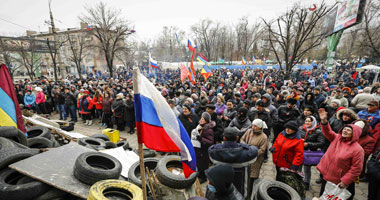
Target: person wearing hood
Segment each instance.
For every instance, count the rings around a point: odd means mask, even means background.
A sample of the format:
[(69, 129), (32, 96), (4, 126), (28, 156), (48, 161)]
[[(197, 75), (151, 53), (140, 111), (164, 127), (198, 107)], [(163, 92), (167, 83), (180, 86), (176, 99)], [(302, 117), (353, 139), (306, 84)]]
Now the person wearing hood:
[(261, 98), (261, 99), (264, 103), (265, 108), (267, 108), (270, 112), (271, 120), (272, 118), (273, 122), (277, 122), (278, 118), (278, 112), (275, 106), (273, 105), (272, 104), (272, 100), (269, 94), (264, 94)]
[[(308, 150), (315, 151), (319, 149), (325, 150), (326, 146), (326, 140), (321, 131), (318, 125), (318, 123), (315, 117), (313, 116), (307, 116), (305, 119), (304, 124), (300, 126), (298, 130), (300, 133), (304, 143), (304, 150)], [(304, 165), (303, 167), (305, 176), (304, 180), (306, 188), (306, 190), (309, 190), (310, 186), (311, 174), (311, 165)]]
[(336, 117), (333, 116), (329, 121), (329, 123), (331, 127), (334, 132), (339, 132), (340, 129), (345, 125), (350, 124), (354, 121), (360, 118), (358, 116), (353, 110), (349, 109), (341, 109), (336, 113)]
[(206, 193), (206, 198), (209, 200), (244, 200), (244, 197), (242, 195), (236, 188), (233, 184), (235, 172), (231, 165), (224, 164), (219, 164), (205, 171), (208, 180), (209, 182), (207, 186)]
[(290, 121), (295, 120), (296, 120), (299, 115), (300, 117), (300, 113), (297, 107), (297, 100), (290, 98), (288, 101), (287, 105), (283, 105), (278, 108), (278, 123), (275, 124), (274, 129), (274, 136), (273, 141), (275, 141), (278, 134), (284, 130), (285, 129), (284, 124), (285, 124)]
[(318, 109), (318, 105), (314, 102), (315, 100), (314, 94), (312, 93), (307, 93), (300, 107), (302, 110), (306, 107), (311, 107), (313, 109), (313, 113), (316, 113)]
[(361, 128), (356, 125), (350, 124), (346, 124), (339, 130), (338, 134), (332, 130), (327, 120), (327, 112), (323, 109), (319, 109), (319, 116), (321, 120), (321, 127), (323, 135), (329, 140), (330, 144), (329, 148), (328, 148), (317, 167), (323, 177), (320, 195), (322, 195), (325, 189), (326, 181), (329, 181), (339, 186), (339, 188), (345, 188), (353, 195), (347, 200), (352, 200), (355, 195), (355, 180), (357, 180), (361, 173), (363, 167), (364, 155), (364, 151), (358, 142), (361, 134)]
[(91, 111), (93, 107), (93, 102), (90, 96), (89, 97), (90, 92), (87, 90), (85, 90), (83, 95), (78, 101), (78, 103), (79, 113), (82, 114), (84, 121), (85, 119), (85, 124), (89, 126), (92, 125), (92, 120)]
[(214, 144), (214, 137), (213, 128), (214, 128), (216, 124), (215, 122), (211, 120), (211, 117), (209, 113), (206, 112), (202, 113), (201, 118), (197, 127), (191, 131), (191, 139), (196, 153), (197, 167), (199, 175), (198, 176), (200, 180), (201, 184), (202, 183), (206, 181), (206, 177), (204, 173), (205, 170), (208, 169), (210, 162), (208, 151), (209, 147)]
[(321, 94), (321, 89), (318, 85), (318, 87), (315, 87), (313, 91), (313, 92), (315, 96), (315, 102), (318, 106), (325, 101), (325, 96)]
[(196, 128), (198, 124), (199, 120), (198, 116), (193, 113), (192, 114), (191, 108), (189, 104), (184, 104), (182, 108), (182, 112), (179, 117), (179, 119), (183, 125), (190, 137), (191, 135), (192, 130)]
[[(268, 140), (267, 136), (264, 132), (263, 130), (268, 128), (266, 124), (263, 120), (259, 119), (255, 119), (252, 123), (252, 128), (247, 130), (240, 140), (240, 143), (244, 144), (248, 144), (254, 146), (258, 148), (258, 154), (257, 159), (250, 167), (250, 175), (249, 188), (251, 189), (255, 180), (260, 177), (259, 176), (260, 170), (262, 165), (264, 161), (265, 153), (267, 149), (268, 145)], [(247, 194), (250, 195), (250, 193)]]
[(277, 174), (276, 175), (276, 180), (280, 180), (280, 168), (289, 168), (292, 172), (296, 172), (303, 163), (304, 149), (304, 142), (301, 138), (301, 135), (298, 129), (296, 122), (290, 121), (285, 124), (285, 130), (280, 133), (274, 142), (271, 149), (273, 161), (276, 167)]
[(239, 137), (240, 137), (250, 128), (251, 124), (251, 122), (248, 117), (248, 109), (244, 107), (240, 107), (237, 113), (237, 116), (230, 122), (229, 127), (233, 127), (233, 128), (237, 129)]
[(23, 107), (29, 110), (32, 109), (34, 110), (35, 106), (36, 96), (30, 91), (32, 90), (27, 90), (27, 91), (24, 97), (24, 103), (25, 107)]
[(37, 109), (38, 113), (47, 114), (46, 103), (46, 96), (43, 91), (42, 88), (38, 87), (36, 87), (35, 90), (37, 93), (35, 102), (37, 106)]
[(315, 115), (314, 110), (312, 107), (308, 106), (306, 106), (306, 108), (305, 106), (301, 115), (297, 117), (296, 121), (298, 126), (302, 126), (304, 124), (306, 117), (310, 116), (314, 116), (316, 119), (317, 117)]

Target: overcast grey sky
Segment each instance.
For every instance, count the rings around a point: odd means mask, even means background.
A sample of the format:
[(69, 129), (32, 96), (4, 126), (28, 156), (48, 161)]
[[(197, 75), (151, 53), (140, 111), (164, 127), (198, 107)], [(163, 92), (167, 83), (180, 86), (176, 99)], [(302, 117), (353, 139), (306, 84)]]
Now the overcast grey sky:
[[(243, 16), (247, 16), (253, 20), (262, 17), (269, 19), (274, 18), (288, 9), (299, 0), (194, 0), (190, 1), (172, 0), (103, 0), (110, 6), (121, 10), (123, 16), (133, 24), (135, 28), (138, 40), (154, 39), (162, 29), (163, 26), (177, 26), (188, 33), (190, 25), (197, 23), (199, 19), (206, 18), (226, 23), (234, 23)], [(48, 31), (48, 26), (44, 21), (49, 20), (48, 0), (0, 0), (0, 6), (1, 10), (0, 15), (0, 35), (24, 35), (26, 30), (44, 31)], [(56, 26), (61, 29), (80, 26), (78, 16), (85, 12), (84, 5), (92, 6), (99, 2), (99, 0), (52, 0), (52, 8), (54, 16), (56, 19)], [(321, 0), (302, 0), (303, 7), (312, 7), (313, 3), (321, 2)], [(336, 0), (326, 0), (331, 5)], [(3, 20), (6, 20), (18, 24), (16, 25)]]

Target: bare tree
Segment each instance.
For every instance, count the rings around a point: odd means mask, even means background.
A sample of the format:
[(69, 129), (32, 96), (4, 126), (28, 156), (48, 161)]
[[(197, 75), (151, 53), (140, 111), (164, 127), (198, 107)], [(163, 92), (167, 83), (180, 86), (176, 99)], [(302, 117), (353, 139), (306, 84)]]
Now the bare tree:
[(250, 57), (253, 56), (249, 54), (250, 50), (252, 49), (253, 45), (260, 37), (262, 30), (260, 22), (257, 22), (252, 25), (250, 25), (247, 17), (246, 16), (241, 18), (235, 28), (237, 38), (237, 46), (238, 56)]
[(35, 72), (36, 72), (38, 68), (36, 67), (39, 62), (41, 58), (40, 54), (36, 52), (35, 45), (35, 40), (32, 39), (27, 42), (21, 41), (15, 41), (13, 42), (14, 48), (15, 51), (19, 54), (20, 58), (19, 62), (23, 64), (26, 69), (29, 76), (32, 81), (34, 80), (35, 76)]
[(207, 19), (202, 19), (199, 23), (192, 26), (191, 27), (192, 32), (194, 33), (199, 44), (198, 43), (199, 50), (204, 52), (205, 56), (210, 60), (215, 60), (217, 59), (215, 53), (216, 44), (218, 32), (219, 31), (220, 23)]
[(114, 68), (113, 64), (117, 52), (122, 50), (126, 47), (123, 44), (127, 37), (133, 33), (132, 29), (126, 20), (122, 19), (120, 10), (113, 9), (108, 7), (105, 3), (101, 2), (93, 7), (86, 7), (86, 14), (79, 17), (82, 22), (95, 26), (91, 29), (91, 33), (98, 39), (100, 43), (97, 47), (103, 51), (111, 77), (113, 73)]
[(137, 42), (128, 42), (128, 44), (129, 46), (125, 48), (121, 51), (119, 51), (116, 55), (117, 58), (122, 62), (124, 66), (130, 69), (132, 69), (135, 64), (136, 58), (136, 54), (138, 50), (138, 47)]
[(360, 46), (368, 48), (372, 51), (373, 55), (372, 57), (379, 61), (380, 55), (380, 33), (379, 35), (380, 27), (380, 2), (377, 0), (368, 0), (367, 3), (364, 13), (363, 24), (362, 23), (363, 29), (363, 34), (362, 32), (363, 40)]
[(7, 67), (12, 79), (13, 79), (14, 73), (15, 72), (17, 68), (21, 67), (20, 66), (16, 67), (15, 66), (11, 67), (11, 64), (14, 59), (14, 58), (11, 54), (11, 52), (5, 42), (1, 39), (0, 40), (0, 63), (2, 63), (3, 62), (6, 66)]
[[(295, 4), (292, 9), (291, 9), (277, 19), (272, 21), (263, 20), (268, 36), (267, 40), (269, 41), (271, 51), (273, 52), (286, 78), (288, 78), (293, 67), (302, 60), (306, 53), (312, 49), (320, 45), (325, 37), (321, 30), (321, 22), (323, 18), (334, 6), (328, 6), (323, 2), (318, 5), (316, 10), (310, 11), (306, 8), (302, 8), (299, 4)], [(285, 65), (285, 72), (283, 69), (283, 62)]]
[(57, 56), (59, 53), (59, 51), (64, 44), (65, 44), (67, 40), (57, 41), (51, 42), (49, 37), (47, 37), (46, 41), (47, 43), (49, 54), (51, 58), (53, 66), (54, 72), (55, 81), (58, 81), (58, 71), (57, 64), (58, 64), (57, 60)]
[(84, 32), (81, 32), (76, 35), (70, 35), (68, 32), (66, 36), (69, 46), (70, 50), (70, 53), (69, 60), (74, 63), (78, 72), (79, 78), (82, 79), (82, 75), (81, 64), (85, 56), (84, 50), (88, 47), (88, 45), (86, 41), (86, 37), (90, 37), (93, 36), (89, 34)]

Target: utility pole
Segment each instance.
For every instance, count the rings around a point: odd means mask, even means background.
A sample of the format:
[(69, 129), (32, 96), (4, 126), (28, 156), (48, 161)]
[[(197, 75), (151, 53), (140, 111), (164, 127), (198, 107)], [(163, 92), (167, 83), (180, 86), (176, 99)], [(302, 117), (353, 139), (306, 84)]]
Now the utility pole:
[(49, 6), (50, 22), (52, 29), (52, 31), (54, 39), (54, 47), (56, 55), (57, 60), (58, 59), (57, 63), (60, 70), (60, 74), (63, 79), (65, 76), (65, 69), (63, 65), (62, 65), (60, 53), (58, 48), (57, 50), (57, 44), (59, 43), (56, 30), (55, 27), (53, 15), (51, 9), (51, 0), (49, 0)]

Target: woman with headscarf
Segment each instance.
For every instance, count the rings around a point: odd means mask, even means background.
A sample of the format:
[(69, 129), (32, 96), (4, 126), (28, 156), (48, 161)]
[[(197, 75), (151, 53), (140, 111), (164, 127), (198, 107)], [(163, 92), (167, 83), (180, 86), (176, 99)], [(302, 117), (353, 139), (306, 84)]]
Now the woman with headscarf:
[(92, 120), (91, 111), (93, 107), (92, 99), (89, 96), (90, 92), (87, 90), (85, 90), (83, 95), (78, 101), (78, 103), (79, 113), (82, 114), (83, 118), (85, 121), (86, 125), (90, 126), (91, 124), (92, 126)]
[[(304, 124), (300, 126), (298, 131), (299, 131), (304, 142), (304, 150), (308, 150), (315, 151), (319, 149), (325, 150), (323, 149), (327, 146), (325, 146), (325, 138), (322, 133), (318, 125), (318, 123), (315, 117), (313, 116), (307, 116), (305, 119)], [(303, 166), (304, 170), (304, 174), (305, 176), (304, 180), (306, 188), (306, 190), (309, 190), (310, 185), (311, 173), (311, 165), (305, 165)]]
[(103, 116), (102, 123), (104, 123), (107, 127), (108, 128), (113, 128), (112, 119), (112, 111), (111, 107), (113, 103), (112, 95), (111, 95), (109, 91), (107, 91), (104, 93), (103, 106), (103, 110), (102, 110), (104, 115)]
[(353, 200), (355, 193), (355, 180), (357, 180), (362, 170), (364, 157), (364, 151), (358, 142), (362, 130), (357, 125), (349, 124), (343, 126), (340, 130), (338, 134), (332, 130), (327, 120), (327, 112), (320, 108), (319, 113), (321, 121), (321, 127), (323, 135), (330, 141), (330, 145), (317, 167), (323, 177), (320, 195), (322, 195), (327, 181), (329, 181), (339, 186), (339, 188), (345, 188), (353, 195), (347, 200)]
[(240, 143), (245, 144), (247, 144), (255, 146), (258, 148), (258, 154), (257, 159), (250, 167), (250, 179), (249, 184), (250, 182), (249, 188), (252, 188), (254, 182), (258, 177), (259, 179), (260, 170), (263, 163), (264, 159), (265, 152), (268, 146), (268, 140), (267, 136), (263, 131), (264, 129), (268, 129), (267, 125), (266, 124), (263, 120), (259, 119), (255, 119), (252, 123), (252, 128), (247, 130), (240, 140)]
[(200, 182), (202, 183), (207, 180), (206, 179), (204, 172), (209, 167), (210, 161), (208, 153), (208, 148), (212, 145), (214, 144), (214, 135), (213, 128), (215, 127), (216, 123), (213, 121), (211, 121), (211, 117), (209, 113), (205, 112), (203, 112), (199, 124), (196, 128), (192, 130), (191, 135), (191, 139), (196, 153), (197, 167), (199, 175)]
[(184, 104), (182, 108), (182, 112), (180, 116), (179, 115), (179, 119), (183, 125), (187, 132), (190, 137), (193, 129), (197, 127), (199, 120), (198, 116), (192, 113), (190, 105), (186, 104)]
[(217, 94), (219, 95), (217, 97), (217, 103), (215, 105), (215, 112), (217, 113), (218, 117), (220, 117), (221, 118), (225, 109), (227, 108), (225, 104), (224, 103), (224, 97), (221, 95), (218, 94), (220, 94), (222, 93)]

